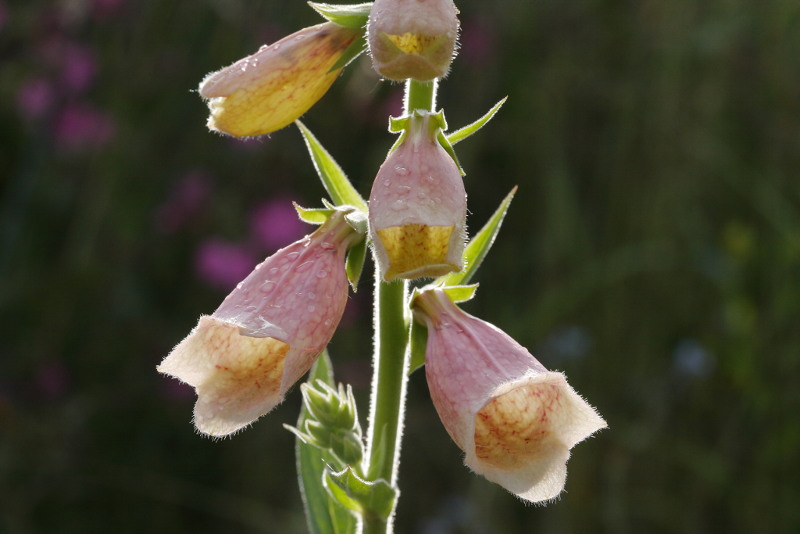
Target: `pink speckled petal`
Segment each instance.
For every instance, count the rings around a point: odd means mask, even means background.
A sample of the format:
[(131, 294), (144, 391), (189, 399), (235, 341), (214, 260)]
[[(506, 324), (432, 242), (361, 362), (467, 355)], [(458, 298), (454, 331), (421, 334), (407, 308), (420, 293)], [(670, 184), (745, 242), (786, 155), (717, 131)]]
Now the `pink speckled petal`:
[(195, 409), (195, 424), (200, 432), (217, 436), (230, 434), (246, 426), (281, 402), (288, 389), (307, 371), (330, 340), (341, 318), (347, 299), (348, 284), (344, 266), (344, 255), (353, 232), (338, 212), (324, 225), (311, 235), (280, 250), (261, 264), (229, 295), (212, 315), (201, 317), (197, 327), (167, 356), (158, 369), (195, 387), (198, 397)]
[(554, 498), (562, 491), (566, 478), (566, 464), (572, 447), (607, 425), (594, 409), (571, 388), (561, 373), (548, 371), (523, 347), (499, 329), (464, 312), (454, 305), (441, 290), (429, 290), (416, 299), (416, 312), (429, 327), (426, 355), (426, 374), (433, 402), (447, 431), (465, 453), (465, 465), (525, 500), (536, 502)]

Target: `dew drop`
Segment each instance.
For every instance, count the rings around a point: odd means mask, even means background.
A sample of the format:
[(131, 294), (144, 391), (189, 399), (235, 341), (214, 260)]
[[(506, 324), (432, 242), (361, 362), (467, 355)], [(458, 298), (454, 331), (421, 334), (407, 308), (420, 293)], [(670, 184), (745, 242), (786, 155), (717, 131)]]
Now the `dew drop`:
[(268, 281), (263, 284), (262, 288), (262, 292), (265, 293), (269, 293), (274, 290), (276, 285), (275, 282), (269, 281)]
[(390, 187), (391, 185), (391, 181), (390, 179), (386, 179), (383, 181), (383, 185), (386, 187)]
[(406, 204), (404, 200), (398, 199), (393, 202), (391, 208), (395, 211), (400, 211), (406, 209)]
[(281, 43), (277, 43), (273, 45), (273, 49), (276, 51), (278, 51), (281, 45), (279, 44)]
[(409, 174), (409, 170), (405, 167), (401, 166), (397, 166), (396, 168), (395, 166), (395, 171), (398, 176), (408, 176)]
[(335, 248), (335, 245), (329, 242), (322, 242), (321, 245), (320, 245), (323, 250), (331, 250)]
[(330, 319), (326, 319), (324, 322), (325, 327), (326, 326), (330, 326), (332, 322)]
[(287, 259), (291, 261), (296, 260), (300, 253), (295, 251), (288, 254), (287, 255)]
[(410, 186), (399, 186), (398, 189), (401, 194), (405, 194), (409, 193), (412, 189)]
[(308, 292), (307, 294), (307, 298), (310, 300), (312, 300), (316, 299), (316, 294), (312, 292)]
[(308, 312), (314, 312), (316, 310), (316, 306), (312, 304), (310, 306), (309, 304), (307, 308)]
[(437, 197), (435, 197), (434, 196), (433, 201), (436, 204), (440, 204), (442, 202), (441, 198)]
[(313, 261), (307, 261), (297, 266), (295, 269), (296, 272), (301, 273), (307, 271), (313, 265)]
[(327, 277), (328, 276), (328, 272), (327, 271), (323, 269), (316, 272), (316, 277), (322, 279)]
[(269, 269), (269, 274), (274, 275), (278, 273), (279, 271), (280, 270), (276, 267), (273, 267)]
[(417, 195), (416, 195), (419, 200), (424, 200), (426, 197), (427, 196), (425, 192), (421, 190), (417, 192)]
[(264, 50), (269, 48), (270, 45), (266, 44), (265, 44), (261, 46), (260, 47), (258, 51), (260, 52)]
[(432, 175), (428, 175), (425, 179), (427, 182), (432, 183), (435, 181), (434, 177)]

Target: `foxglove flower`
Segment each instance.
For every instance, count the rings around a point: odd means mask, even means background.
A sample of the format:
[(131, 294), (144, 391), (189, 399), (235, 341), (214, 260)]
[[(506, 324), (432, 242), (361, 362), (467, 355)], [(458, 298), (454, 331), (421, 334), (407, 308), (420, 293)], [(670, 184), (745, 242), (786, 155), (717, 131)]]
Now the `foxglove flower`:
[(433, 402), (448, 433), (465, 454), (465, 465), (526, 501), (537, 502), (554, 498), (563, 490), (566, 477), (566, 464), (572, 447), (606, 425), (605, 421), (570, 387), (561, 373), (548, 371), (524, 348), (499, 329), (462, 311), (439, 288), (422, 292), (415, 300), (415, 315), (429, 327), (426, 354), (426, 377)]
[(445, 76), (454, 56), (459, 27), (458, 12), (452, 0), (375, 0), (367, 26), (368, 42), (374, 68), (381, 76), (393, 80), (401, 81), (409, 78), (421, 81), (428, 81)]
[(287, 126), (306, 112), (324, 95), (342, 70), (343, 66), (333, 69), (349, 47), (361, 34), (362, 30), (344, 27), (328, 22), (300, 30), (269, 46), (262, 46), (258, 52), (207, 76), (199, 86), (199, 94), (206, 99), (211, 113), (207, 125), (210, 129), (240, 137), (267, 134)]
[(466, 213), (466, 194), (462, 178), (456, 163), (438, 142), (439, 124), (434, 115), (417, 112), (408, 119), (408, 126), (398, 147), (391, 152), (379, 170), (373, 184), (369, 204), (369, 230), (382, 276), (387, 282), (399, 278), (433, 277), (461, 270), (465, 239)]
[(198, 396), (194, 411), (194, 423), (200, 432), (214, 436), (228, 435), (248, 425), (282, 401), (284, 394), (307, 371), (330, 340), (340, 320), (347, 300), (348, 288), (344, 258), (346, 250), (356, 235), (341, 212), (334, 212), (330, 219), (312, 234), (280, 250), (260, 264), (227, 297), (212, 315), (201, 317), (198, 324), (186, 338), (177, 345), (158, 367), (158, 371), (172, 376), (194, 387)]

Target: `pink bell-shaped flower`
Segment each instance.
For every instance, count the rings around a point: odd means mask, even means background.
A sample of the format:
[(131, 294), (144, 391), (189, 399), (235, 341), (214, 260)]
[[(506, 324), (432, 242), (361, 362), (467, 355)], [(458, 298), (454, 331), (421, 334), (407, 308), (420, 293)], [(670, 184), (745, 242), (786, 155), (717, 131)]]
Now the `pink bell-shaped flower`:
[(392, 80), (401, 81), (409, 78), (421, 81), (428, 81), (445, 76), (455, 54), (459, 25), (456, 8), (452, 0), (375, 0), (371, 10), (367, 28), (369, 47), (375, 70), (382, 76)]
[(199, 94), (208, 100), (210, 115), (207, 125), (210, 129), (240, 137), (268, 134), (292, 123), (312, 107), (326, 92), (339, 75), (344, 65), (334, 68), (348, 48), (361, 35), (361, 30), (349, 28), (326, 22), (296, 32), (271, 45), (262, 47), (257, 52), (207, 76), (200, 84)]
[(566, 464), (572, 447), (606, 425), (596, 411), (569, 386), (563, 374), (547, 370), (523, 347), (499, 329), (462, 311), (441, 289), (425, 290), (415, 300), (415, 315), (429, 327), (426, 354), (426, 375), (431, 396), (440, 418), (451, 437), (465, 453), (465, 465), (528, 502), (551, 500), (562, 491), (566, 478)]
[(466, 227), (466, 194), (462, 178), (456, 163), (438, 142), (439, 124), (434, 115), (417, 112), (410, 117), (402, 141), (389, 155), (379, 170), (372, 187), (369, 204), (369, 232), (374, 245), (379, 268), (386, 282), (401, 278), (434, 277), (462, 269)]
[(194, 423), (201, 433), (216, 436), (228, 435), (248, 425), (280, 403), (288, 389), (307, 371), (331, 339), (340, 320), (347, 300), (348, 284), (343, 256), (356, 235), (341, 212), (335, 212), (328, 221), (310, 235), (278, 251), (259, 265), (227, 297), (212, 315), (201, 317), (198, 324), (186, 338), (177, 345), (158, 367), (158, 371), (172, 376), (194, 387), (198, 396), (194, 411)]

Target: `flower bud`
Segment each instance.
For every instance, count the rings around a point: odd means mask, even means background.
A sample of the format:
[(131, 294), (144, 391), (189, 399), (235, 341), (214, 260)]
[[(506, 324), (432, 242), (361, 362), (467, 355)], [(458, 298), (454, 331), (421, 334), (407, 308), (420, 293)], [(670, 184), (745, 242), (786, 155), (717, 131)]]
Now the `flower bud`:
[(446, 75), (455, 52), (459, 26), (456, 8), (452, 0), (375, 0), (370, 15), (367, 28), (369, 47), (375, 69), (381, 76), (393, 80), (401, 81), (409, 78), (421, 81), (429, 81)]
[(207, 76), (200, 84), (199, 93), (208, 100), (210, 115), (207, 125), (210, 129), (240, 137), (268, 134), (292, 123), (307, 111), (324, 95), (343, 68), (332, 69), (362, 31), (328, 22), (298, 31), (269, 46), (262, 46), (258, 52)]
[(369, 206), (369, 232), (374, 245), (379, 268), (386, 282), (399, 278), (434, 277), (462, 269), (466, 220), (466, 193), (461, 175), (455, 162), (436, 139), (439, 129), (434, 116), (429, 114), (414, 115), (409, 118), (409, 125), (400, 144), (390, 153), (378, 172), (371, 191)]
[(330, 340), (340, 320), (347, 300), (348, 284), (345, 271), (344, 254), (355, 234), (340, 212), (335, 212), (326, 223), (309, 236), (280, 250), (261, 264), (233, 290), (211, 316), (202, 316), (193, 331), (174, 348), (158, 367), (158, 371), (172, 376), (194, 387), (198, 396), (194, 411), (194, 423), (200, 432), (214, 436), (228, 435), (248, 425), (282, 401), (284, 394), (307, 371)]
[(572, 447), (607, 424), (569, 385), (561, 373), (548, 371), (524, 348), (499, 329), (464, 312), (454, 305), (443, 291), (438, 289), (423, 291), (415, 300), (415, 316), (429, 327), (426, 351), (426, 375), (432, 399), (442, 422), (451, 437), (465, 453), (465, 465), (526, 501), (537, 502), (554, 498), (563, 490), (566, 477), (566, 464)]

